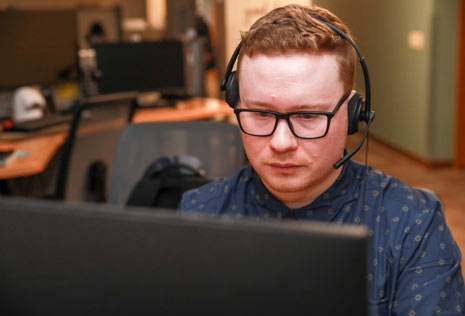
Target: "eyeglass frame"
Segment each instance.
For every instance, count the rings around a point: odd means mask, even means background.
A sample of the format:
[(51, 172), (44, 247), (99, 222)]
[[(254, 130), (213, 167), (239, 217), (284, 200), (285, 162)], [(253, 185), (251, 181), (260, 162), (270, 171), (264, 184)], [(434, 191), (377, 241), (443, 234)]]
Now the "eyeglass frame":
[[(275, 131), (277, 126), (280, 119), (283, 119), (287, 121), (289, 128), (295, 137), (302, 139), (315, 139), (322, 138), (326, 136), (329, 130), (331, 121), (339, 109), (346, 100), (350, 94), (349, 92), (342, 96), (342, 97), (338, 102), (332, 112), (312, 111), (306, 111), (288, 112), (284, 113), (266, 110), (252, 109), (234, 108), (234, 112), (236, 116), (239, 126), (242, 132), (248, 135), (260, 137), (267, 137), (272, 135)], [(327, 126), (325, 132), (322, 136), (310, 137), (305, 137), (297, 135), (294, 129), (290, 120), (290, 115), (303, 115), (301, 114), (318, 115), (325, 115), (327, 118)], [(240, 118), (240, 112), (247, 112), (264, 113), (271, 114), (275, 116), (275, 124), (271, 132), (267, 134), (263, 135), (259, 135), (250, 133), (245, 131), (242, 126)]]

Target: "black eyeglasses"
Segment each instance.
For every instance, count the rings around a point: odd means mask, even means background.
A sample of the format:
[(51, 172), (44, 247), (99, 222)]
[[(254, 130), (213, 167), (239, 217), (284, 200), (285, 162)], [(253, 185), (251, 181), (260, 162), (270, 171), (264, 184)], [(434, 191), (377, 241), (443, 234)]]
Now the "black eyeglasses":
[(291, 131), (296, 137), (306, 139), (313, 139), (325, 137), (329, 129), (331, 120), (350, 94), (350, 92), (343, 95), (332, 112), (324, 112), (308, 111), (283, 113), (264, 110), (235, 108), (234, 112), (237, 118), (241, 130), (246, 134), (254, 136), (269, 136), (273, 134), (278, 124), (279, 119), (285, 119)]

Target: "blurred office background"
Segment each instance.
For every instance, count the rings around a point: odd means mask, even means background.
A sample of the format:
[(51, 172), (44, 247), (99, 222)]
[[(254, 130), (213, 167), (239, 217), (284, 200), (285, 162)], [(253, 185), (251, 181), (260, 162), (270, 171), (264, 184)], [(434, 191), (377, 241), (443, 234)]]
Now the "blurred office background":
[[(463, 54), (460, 29), (463, 25), (463, 0), (421, 0), (405, 1), (397, 0), (377, 2), (366, 0), (356, 0), (349, 2), (341, 0), (313, 0), (314, 4), (323, 6), (335, 12), (351, 27), (358, 44), (365, 56), (370, 70), (373, 94), (372, 103), (377, 115), (371, 133), (377, 139), (430, 166), (465, 165), (465, 125), (460, 123), (463, 116), (463, 66), (458, 54)], [(189, 78), (191, 93), (198, 95), (220, 96), (216, 83), (221, 78), (227, 61), (239, 39), (239, 31), (246, 30), (255, 19), (274, 7), (287, 3), (311, 3), (312, 1), (285, 1), (150, 0), (0, 0), (0, 12), (11, 12), (17, 10), (77, 9), (76, 39), (69, 39), (69, 43), (79, 49), (88, 48), (91, 40), (116, 41), (132, 41), (155, 40), (165, 38), (182, 38), (186, 41), (201, 37), (206, 41), (212, 55), (197, 57), (193, 62), (202, 66), (208, 75), (207, 82), (198, 74)], [(3, 72), (2, 84), (21, 75)], [(4, 36), (14, 28), (2, 23), (0, 32)], [(8, 107), (4, 103), (0, 105), (1, 114), (8, 111)], [(29, 22), (16, 20), (16, 24)]]
[[(95, 56), (87, 50), (100, 43), (139, 42), (175, 39), (183, 42), (186, 84), (185, 92), (188, 97), (194, 96), (221, 98), (218, 86), (229, 58), (240, 38), (240, 32), (248, 29), (252, 22), (273, 8), (288, 3), (316, 4), (330, 9), (348, 24), (367, 62), (370, 71), (372, 88), (372, 106), (377, 115), (370, 134), (374, 144), (370, 149), (369, 162), (416, 185), (432, 188), (439, 192), (445, 203), (449, 216), (459, 220), (464, 205), (465, 175), (463, 169), (465, 163), (465, 98), (465, 0), (401, 0), (381, 1), (359, 0), (315, 0), (311, 1), (243, 0), (0, 0), (0, 38), (3, 42), (13, 32), (32, 22), (32, 17), (13, 15), (22, 11), (34, 12), (60, 10), (74, 11), (72, 19), (64, 17), (62, 33), (68, 31), (60, 45), (44, 33), (41, 41), (47, 45), (57, 45), (57, 55), (53, 58), (62, 58), (64, 63), (71, 62), (73, 67), (61, 71), (59, 77), (47, 83), (55, 93), (56, 104), (63, 109), (72, 104), (69, 99), (100, 94), (92, 81), (98, 73), (86, 73), (86, 65), (95, 63)], [(0, 117), (8, 117), (11, 112), (11, 95), (31, 69), (6, 72), (3, 66), (0, 76)], [(24, 55), (19, 51), (10, 56), (2, 43), (1, 65), (9, 66), (8, 57), (20, 60)], [(29, 38), (39, 51), (42, 43), (35, 38)], [(28, 41), (27, 34), (17, 34), (22, 41)], [(36, 23), (48, 23), (44, 14)], [(357, 88), (363, 90), (360, 73)], [(459, 229), (465, 232), (464, 222)], [(356, 158), (364, 160), (360, 154)], [(23, 42), (24, 47), (32, 48)], [(127, 77), (128, 84), (133, 80)]]

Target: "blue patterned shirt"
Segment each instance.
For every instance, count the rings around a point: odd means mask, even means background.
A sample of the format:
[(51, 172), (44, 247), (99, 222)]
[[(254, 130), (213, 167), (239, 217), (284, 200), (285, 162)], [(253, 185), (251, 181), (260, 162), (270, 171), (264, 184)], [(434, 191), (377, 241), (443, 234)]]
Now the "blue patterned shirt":
[[(370, 315), (465, 315), (464, 301), (465, 297), (464, 284), (461, 271), (461, 253), (446, 224), (441, 204), (433, 196), (422, 190), (415, 189), (395, 178), (385, 175), (381, 172), (352, 161), (348, 161), (334, 184), (308, 206), (296, 209), (291, 209), (274, 197), (265, 187), (257, 174), (251, 166), (244, 167), (235, 175), (227, 179), (218, 180), (184, 194), (181, 204), (181, 212), (203, 212), (213, 214), (225, 214), (238, 217), (281, 218), (292, 211), (299, 220), (314, 220), (326, 222), (364, 224), (369, 230), (371, 238), (371, 245), (367, 278), (369, 287), (368, 306)], [(366, 169), (366, 177), (362, 176)]]

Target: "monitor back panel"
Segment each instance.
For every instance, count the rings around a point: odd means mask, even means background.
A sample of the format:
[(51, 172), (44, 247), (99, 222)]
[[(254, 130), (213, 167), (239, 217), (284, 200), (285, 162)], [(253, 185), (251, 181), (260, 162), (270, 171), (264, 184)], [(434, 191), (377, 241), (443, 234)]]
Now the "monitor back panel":
[(175, 40), (162, 40), (160, 41), (151, 41), (134, 43), (130, 42), (108, 43), (99, 43), (94, 46), (96, 53), (97, 66), (99, 73), (99, 78), (97, 81), (99, 94), (103, 94), (130, 91), (157, 91), (167, 94), (180, 95), (185, 94), (186, 89), (184, 45), (181, 41)]
[(365, 264), (367, 237), (363, 230), (350, 228), (323, 226), (313, 224), (239, 221), (189, 216), (163, 212), (122, 211), (103, 206), (89, 205), (67, 205), (52, 202), (11, 200), (1, 199), (0, 207), (0, 315), (15, 315), (61, 314), (70, 315), (126, 315), (130, 314), (195, 315), (366, 315)]

